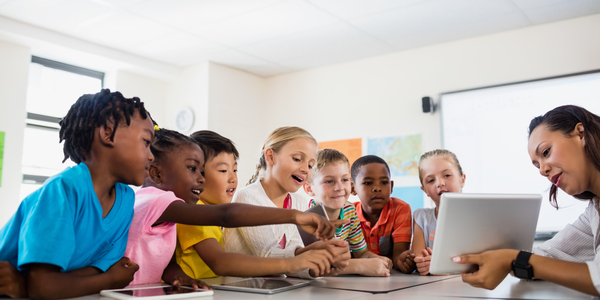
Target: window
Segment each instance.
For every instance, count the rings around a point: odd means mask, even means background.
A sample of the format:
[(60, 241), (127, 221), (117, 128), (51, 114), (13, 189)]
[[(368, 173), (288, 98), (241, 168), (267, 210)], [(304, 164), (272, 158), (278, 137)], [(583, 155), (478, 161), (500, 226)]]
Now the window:
[(58, 173), (67, 167), (75, 164), (69, 160), (62, 163), (64, 157), (62, 143), (59, 143), (59, 120), (65, 116), (69, 108), (81, 95), (97, 93), (103, 87), (104, 73), (33, 56), (29, 71), (29, 77), (26, 108), (27, 112), (26, 126), (24, 136), (23, 159), (22, 165), (23, 181), (21, 188), (21, 199), (40, 187), (46, 179)]

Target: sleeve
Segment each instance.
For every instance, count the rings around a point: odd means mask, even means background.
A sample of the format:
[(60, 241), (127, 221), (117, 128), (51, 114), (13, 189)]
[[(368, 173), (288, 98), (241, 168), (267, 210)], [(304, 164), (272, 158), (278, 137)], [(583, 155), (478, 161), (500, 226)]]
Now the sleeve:
[(349, 247), (351, 251), (360, 251), (366, 249), (367, 245), (357, 216), (353, 205), (348, 208), (353, 210), (350, 217), (350, 224), (349, 243)]
[(534, 254), (540, 255), (557, 259), (575, 262), (594, 261), (595, 255), (593, 247), (594, 243), (594, 238), (590, 223), (590, 218), (591, 214), (596, 213), (592, 203), (581, 216), (573, 223), (568, 225), (553, 238), (540, 245), (533, 249)]
[(123, 225), (118, 227), (119, 233), (111, 243), (105, 241), (100, 247), (101, 250), (104, 247), (109, 250), (107, 252), (91, 263), (91, 265), (103, 271), (107, 270), (114, 264), (124, 256), (128, 240), (129, 228), (133, 218), (133, 204), (135, 200), (135, 195), (133, 191), (130, 187), (125, 185), (121, 186), (122, 196), (122, 205), (121, 212), (123, 215)]
[(66, 191), (73, 191), (73, 189), (66, 189), (63, 181), (58, 178), (45, 184), (39, 192), (37, 201), (32, 205), (30, 210), (24, 217), (23, 223), (19, 236), (19, 242), (18, 269), (23, 272), (26, 268), (25, 265), (32, 263), (41, 263), (55, 265), (61, 268), (62, 271), (67, 271), (68, 266), (75, 249), (74, 210), (75, 208), (76, 194), (71, 194)]
[(392, 233), (392, 238), (394, 243), (403, 242), (410, 242), (412, 233), (412, 218), (410, 205), (403, 202), (400, 202), (395, 218), (394, 225), (395, 226)]
[[(142, 220), (143, 224), (143, 233), (151, 232), (155, 229), (161, 231), (163, 230), (158, 228), (161, 226), (152, 226), (162, 215), (168, 206), (172, 203), (176, 201), (184, 201), (176, 196), (173, 192), (167, 192), (160, 195), (148, 204), (148, 209), (147, 207), (146, 213)], [(160, 225), (167, 225), (166, 223)]]
[(218, 238), (212, 229), (213, 226), (198, 226), (181, 224), (177, 224), (177, 234), (179, 243), (183, 251), (185, 251), (191, 248), (198, 243), (207, 239), (213, 238), (218, 240)]
[[(286, 247), (285, 249), (281, 249), (279, 243), (282, 236), (277, 236), (277, 226), (289, 226), (287, 225), (264, 225), (266, 226), (240, 227), (235, 229), (252, 255), (262, 257), (287, 258), (295, 256), (296, 247)], [(259, 195), (255, 195), (247, 189), (238, 192), (234, 197), (232, 202), (256, 205), (260, 205), (261, 203), (260, 199), (258, 199)], [(290, 239), (294, 237), (286, 237)]]

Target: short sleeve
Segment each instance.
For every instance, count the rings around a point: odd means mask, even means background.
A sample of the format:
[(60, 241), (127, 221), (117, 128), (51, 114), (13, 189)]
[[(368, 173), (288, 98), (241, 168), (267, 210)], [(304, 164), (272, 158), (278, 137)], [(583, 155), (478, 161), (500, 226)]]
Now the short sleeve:
[(51, 264), (60, 267), (62, 271), (67, 271), (75, 248), (76, 240), (74, 228), (74, 203), (76, 195), (64, 186), (63, 181), (55, 178), (29, 197), (38, 197), (37, 201), (32, 201), (30, 210), (24, 217), (20, 233), (19, 242), (18, 269), (24, 272), (26, 264), (37, 263)]
[(394, 216), (394, 228), (392, 234), (392, 238), (394, 243), (403, 242), (410, 242), (412, 233), (412, 218), (410, 205), (398, 199), (398, 206)]
[(346, 209), (350, 210), (349, 214), (350, 224), (350, 230), (348, 240), (349, 238), (349, 247), (351, 251), (360, 251), (366, 249), (367, 245), (358, 219), (354, 205), (350, 204), (345, 206), (345, 210)]
[(198, 226), (181, 224), (177, 224), (177, 234), (179, 243), (184, 252), (198, 243), (207, 239), (213, 238), (219, 241), (219, 237), (215, 231), (216, 230), (220, 230), (220, 228), (216, 226)]

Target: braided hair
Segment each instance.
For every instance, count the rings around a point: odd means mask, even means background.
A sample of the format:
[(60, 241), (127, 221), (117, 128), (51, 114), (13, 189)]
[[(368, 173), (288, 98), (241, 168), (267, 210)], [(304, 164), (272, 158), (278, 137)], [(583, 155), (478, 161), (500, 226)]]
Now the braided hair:
[(197, 146), (197, 144), (189, 137), (176, 131), (161, 128), (155, 132), (155, 136), (153, 141), (150, 147), (152, 153), (154, 157), (154, 163), (158, 164), (162, 162), (171, 154), (177, 151), (177, 149), (183, 146), (191, 146), (189, 145)]
[(86, 156), (91, 150), (94, 134), (96, 128), (102, 126), (106, 129), (109, 122), (114, 124), (114, 128), (110, 137), (111, 142), (113, 140), (119, 124), (124, 119), (128, 127), (131, 122), (131, 118), (137, 109), (143, 119), (150, 117), (143, 104), (138, 97), (130, 98), (126, 98), (119, 92), (115, 92), (111, 93), (109, 89), (103, 89), (99, 93), (93, 94), (86, 94), (82, 96), (72, 105), (67, 114), (59, 123), (60, 127), (59, 136), (59, 142), (64, 141), (63, 149), (64, 155), (63, 163), (68, 159), (78, 164), (86, 159)]

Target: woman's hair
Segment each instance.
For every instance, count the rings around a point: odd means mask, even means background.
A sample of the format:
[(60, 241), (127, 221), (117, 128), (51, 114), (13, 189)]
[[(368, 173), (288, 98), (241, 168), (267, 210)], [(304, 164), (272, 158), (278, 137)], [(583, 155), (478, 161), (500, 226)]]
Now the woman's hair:
[(312, 174), (310, 178), (309, 177), (309, 182), (312, 182), (312, 179), (325, 167), (329, 165), (336, 164), (345, 164), (350, 169), (349, 159), (341, 152), (337, 150), (333, 149), (323, 149), (318, 151), (317, 159), (315, 165), (312, 169)]
[(124, 98), (120, 92), (115, 92), (111, 93), (109, 89), (103, 89), (99, 93), (93, 94), (86, 94), (82, 96), (73, 104), (64, 118), (60, 121), (59, 142), (64, 141), (63, 149), (64, 155), (63, 162), (70, 158), (74, 162), (78, 164), (86, 159), (86, 155), (90, 153), (94, 136), (95, 128), (102, 126), (107, 129), (109, 122), (114, 124), (114, 128), (110, 137), (111, 142), (113, 140), (118, 127), (124, 119), (127, 126), (131, 124), (131, 118), (137, 109), (143, 119), (150, 117), (143, 104), (138, 97), (130, 98)]
[(268, 137), (263, 146), (260, 155), (259, 162), (256, 167), (256, 171), (248, 183), (248, 185), (253, 183), (259, 178), (260, 170), (266, 170), (267, 166), (265, 155), (265, 150), (271, 148), (276, 154), (289, 142), (295, 139), (300, 138), (306, 138), (311, 140), (317, 144), (317, 142), (311, 134), (305, 130), (301, 128), (297, 127), (280, 127), (272, 132)]
[(422, 185), (423, 185), (423, 176), (421, 168), (423, 163), (427, 160), (431, 158), (438, 157), (445, 159), (452, 163), (458, 171), (460, 176), (464, 175), (463, 174), (462, 168), (458, 160), (456, 155), (452, 152), (448, 150), (444, 149), (437, 149), (425, 153), (421, 156), (418, 164), (419, 178)]
[(203, 130), (192, 133), (189, 137), (198, 144), (203, 151), (205, 158), (206, 162), (222, 153), (227, 153), (233, 155), (235, 160), (237, 161), (239, 157), (239, 153), (234, 144), (231, 140), (213, 131), (207, 130)]
[(154, 163), (159, 164), (165, 160), (169, 155), (176, 153), (178, 149), (184, 146), (197, 146), (195, 142), (189, 137), (176, 131), (161, 128), (155, 131), (155, 136), (152, 143), (150, 147), (152, 153), (154, 157)]
[[(579, 106), (569, 105), (555, 107), (542, 116), (539, 116), (532, 119), (529, 126), (529, 136), (540, 125), (545, 125), (551, 132), (559, 131), (566, 137), (570, 137), (571, 133), (579, 122), (584, 126), (584, 149), (586, 154), (594, 165), (596, 169), (600, 171), (600, 117)], [(550, 202), (554, 208), (559, 208), (556, 197), (557, 191), (557, 187), (553, 184), (550, 189)], [(592, 192), (587, 191), (573, 196), (578, 199), (588, 200), (597, 196)]]

